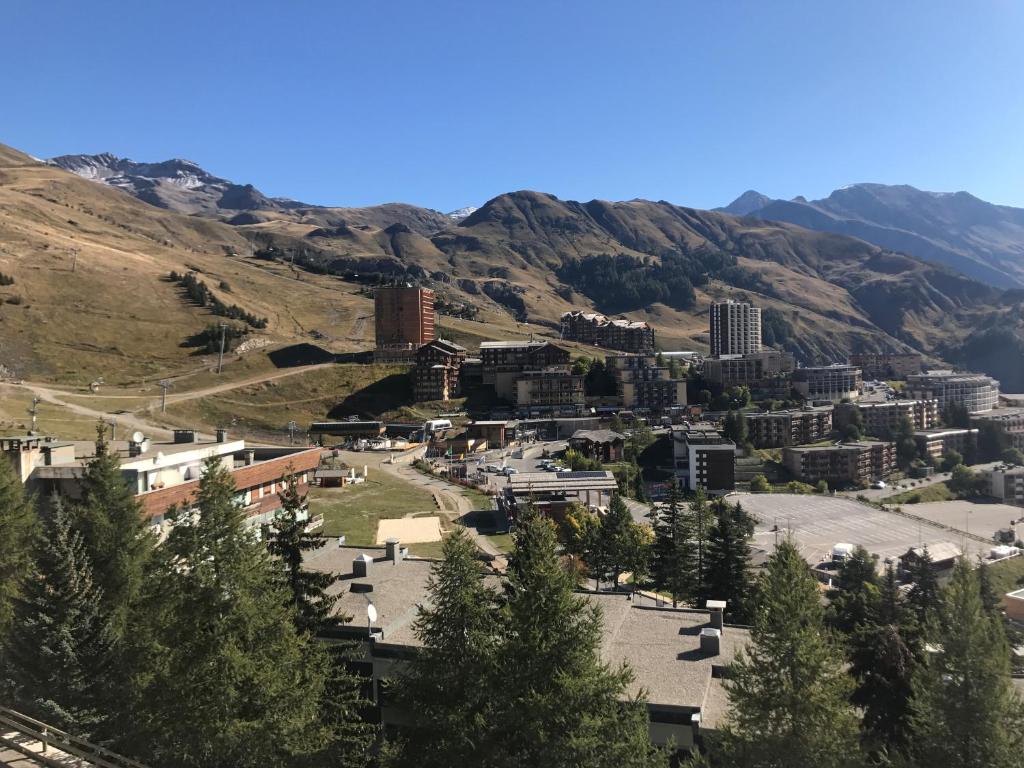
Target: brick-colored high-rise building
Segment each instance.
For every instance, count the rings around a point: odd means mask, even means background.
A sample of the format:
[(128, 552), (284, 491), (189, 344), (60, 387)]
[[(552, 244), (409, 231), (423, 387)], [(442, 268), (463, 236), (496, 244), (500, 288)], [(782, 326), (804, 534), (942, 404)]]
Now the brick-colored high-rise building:
[(402, 286), (378, 288), (375, 294), (375, 339), (378, 356), (382, 353), (394, 353), (399, 357), (412, 357), (418, 347), (436, 338), (434, 298), (433, 290)]

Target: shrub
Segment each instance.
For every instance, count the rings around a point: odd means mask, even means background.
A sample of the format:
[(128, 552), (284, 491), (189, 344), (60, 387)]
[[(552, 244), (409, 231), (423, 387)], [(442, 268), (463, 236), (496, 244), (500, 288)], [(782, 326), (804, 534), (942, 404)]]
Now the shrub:
[(14, 277), (1, 272), (0, 273), (0, 286), (5, 286), (14, 285), (15, 281)]

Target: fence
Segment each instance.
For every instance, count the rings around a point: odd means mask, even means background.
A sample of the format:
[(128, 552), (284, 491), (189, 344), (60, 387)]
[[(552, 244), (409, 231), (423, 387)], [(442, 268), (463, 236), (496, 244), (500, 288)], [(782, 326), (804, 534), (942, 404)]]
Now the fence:
[(0, 706), (0, 728), (13, 730), (18, 734), (40, 741), (42, 748), (42, 753), (27, 749), (24, 745), (8, 738), (2, 739), (7, 745), (33, 759), (42, 761), (52, 765), (67, 764), (56, 756), (49, 758), (46, 754), (51, 747), (64, 753), (81, 759), (98, 768), (147, 768), (143, 764), (109, 751), (105, 748), (71, 735), (37, 720), (5, 707)]

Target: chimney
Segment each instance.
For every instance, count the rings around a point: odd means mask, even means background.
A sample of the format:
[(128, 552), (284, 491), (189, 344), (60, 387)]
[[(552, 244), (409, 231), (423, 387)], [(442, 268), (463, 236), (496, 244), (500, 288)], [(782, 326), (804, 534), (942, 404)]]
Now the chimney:
[(370, 568), (374, 560), (368, 555), (364, 553), (353, 559), (352, 566), (352, 572), (354, 577), (368, 577)]
[(700, 649), (702, 654), (706, 656), (717, 656), (720, 652), (721, 630), (713, 627), (705, 627), (700, 630)]
[(194, 430), (188, 429), (175, 429), (173, 433), (173, 441), (175, 444), (194, 443), (196, 442), (196, 434)]
[(710, 613), (710, 626), (720, 632), (724, 629), (724, 611), (728, 602), (720, 600), (707, 600), (706, 606)]
[(224, 428), (218, 428), (216, 431), (216, 441), (219, 443), (223, 443), (227, 441), (228, 434), (228, 430)]
[(244, 453), (244, 466), (250, 466), (255, 463), (255, 450), (251, 449), (247, 449)]
[(402, 558), (399, 539), (395, 538), (390, 538), (385, 541), (386, 553), (386, 559), (392, 562), (393, 565), (397, 565)]

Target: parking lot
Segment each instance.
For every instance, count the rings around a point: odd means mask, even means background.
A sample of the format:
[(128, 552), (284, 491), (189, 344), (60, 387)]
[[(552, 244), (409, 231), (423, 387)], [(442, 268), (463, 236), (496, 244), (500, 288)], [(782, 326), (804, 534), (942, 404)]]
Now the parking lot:
[(1024, 518), (1024, 508), (998, 503), (989, 503), (960, 500), (933, 502), (904, 505), (903, 510), (914, 515), (923, 517), (936, 523), (990, 538), (998, 529), (1010, 527), (1011, 523)]
[[(965, 537), (956, 531), (947, 530), (939, 525), (902, 516), (894, 512), (883, 511), (855, 500), (839, 496), (735, 493), (728, 497), (731, 502), (739, 502), (759, 520), (755, 529), (755, 545), (770, 551), (776, 539), (780, 540), (790, 533), (809, 562), (818, 562), (825, 558), (836, 543), (861, 545), (882, 558), (895, 558), (915, 546), (948, 542), (963, 546)], [(990, 546), (968, 538), (967, 543), (968, 554), (972, 557), (977, 553), (987, 554)]]

